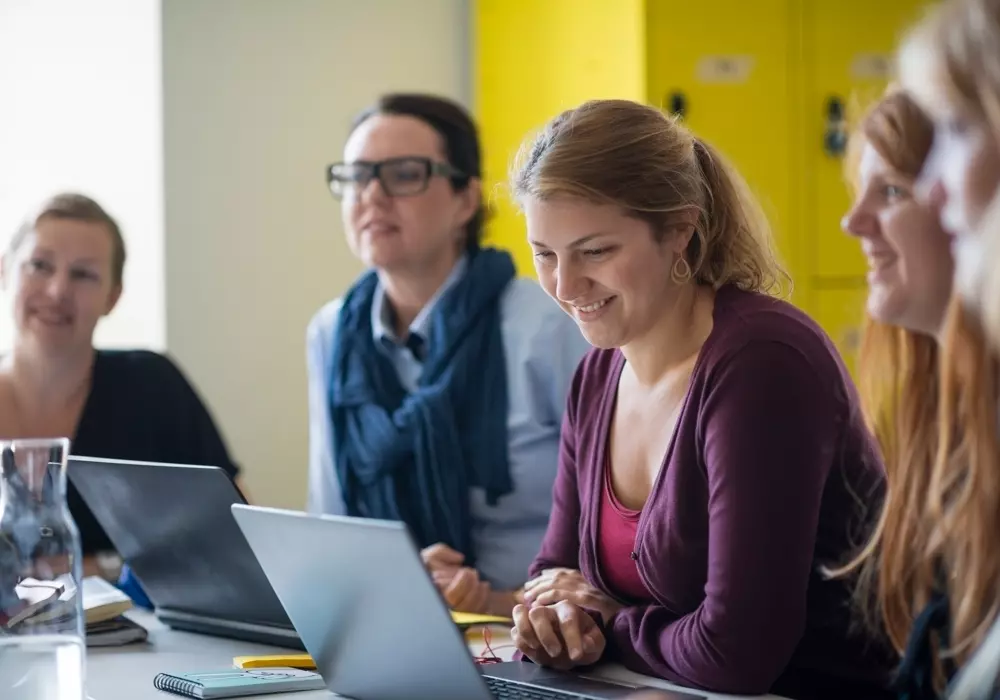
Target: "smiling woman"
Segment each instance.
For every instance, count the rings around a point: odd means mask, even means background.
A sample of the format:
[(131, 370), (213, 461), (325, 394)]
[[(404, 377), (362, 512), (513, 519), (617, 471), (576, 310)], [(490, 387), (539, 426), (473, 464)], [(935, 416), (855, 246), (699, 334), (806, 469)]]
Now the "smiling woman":
[[(95, 350), (92, 337), (99, 321), (112, 312), (121, 294), (126, 251), (118, 225), (99, 204), (82, 195), (69, 193), (52, 197), (17, 232), (0, 260), (0, 281), (11, 294), (15, 333), (12, 352), (0, 359), (0, 438), (69, 437), (75, 455), (109, 458), (219, 466), (235, 477), (238, 472), (205, 406), (176, 365), (169, 358), (152, 352)], [(67, 499), (80, 532), (85, 556), (112, 550), (111, 543), (71, 483)]]
[(945, 624), (916, 624), (926, 598), (933, 598), (937, 611), (945, 602), (934, 586), (935, 571), (922, 567), (924, 503), (938, 449), (937, 430), (941, 352), (954, 269), (950, 238), (942, 228), (934, 210), (915, 196), (916, 181), (933, 142), (933, 123), (908, 92), (894, 87), (866, 113), (852, 141), (853, 160), (848, 175), (855, 185), (855, 202), (842, 223), (846, 233), (859, 239), (870, 266), (867, 321), (859, 361), (859, 378), (866, 418), (878, 438), (886, 468), (888, 493), (875, 533), (859, 557), (837, 573), (860, 572), (857, 600), (871, 625), (884, 630), (898, 653), (913, 648), (896, 679), (897, 688), (915, 698), (932, 696), (935, 674), (915, 660), (932, 657), (930, 646)]
[[(968, 664), (991, 624), (999, 625), (1000, 607), (996, 584), (1000, 577), (1000, 499), (1000, 443), (997, 439), (1000, 361), (983, 333), (982, 308), (974, 292), (964, 305), (953, 302), (945, 326), (937, 431), (938, 451), (911, 532), (919, 535), (909, 541), (912, 565), (905, 571), (916, 605), (937, 598), (939, 609), (933, 616), (941, 631), (932, 654), (922, 654), (924, 665), (949, 670)], [(982, 234), (990, 224), (989, 207), (1000, 187), (1000, 0), (954, 0), (935, 4), (928, 16), (907, 34), (899, 53), (901, 81), (914, 95), (934, 124), (934, 144), (918, 179), (917, 193), (937, 214), (943, 227), (955, 237), (957, 293), (964, 296), (978, 286), (968, 284), (985, 274), (996, 278), (997, 259), (984, 257)], [(995, 697), (995, 677), (980, 677), (979, 697)], [(941, 691), (948, 679), (939, 673), (935, 691)], [(994, 643), (983, 648), (988, 656), (995, 654)]]
[(821, 567), (844, 560), (868, 523), (861, 503), (877, 502), (884, 481), (871, 434), (862, 423), (855, 388), (831, 341), (813, 321), (775, 295), (785, 276), (773, 255), (768, 225), (741, 177), (717, 151), (661, 112), (633, 102), (592, 101), (559, 116), (524, 146), (512, 175), (512, 189), (524, 211), (541, 287), (572, 317), (595, 348), (582, 362), (571, 385), (549, 527), (525, 588), (526, 605), (516, 607), (514, 639), (522, 653), (539, 663), (566, 668), (611, 658), (635, 671), (718, 692), (749, 694), (772, 692), (793, 697), (885, 697), (889, 663), (853, 632), (842, 610), (850, 595), (847, 584), (823, 579)]

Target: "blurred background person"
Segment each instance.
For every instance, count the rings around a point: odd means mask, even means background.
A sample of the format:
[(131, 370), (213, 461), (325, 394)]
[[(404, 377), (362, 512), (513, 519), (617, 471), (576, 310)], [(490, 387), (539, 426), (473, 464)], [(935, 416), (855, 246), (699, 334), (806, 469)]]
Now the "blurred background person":
[[(924, 551), (924, 561), (910, 572), (915, 604), (926, 604), (925, 613), (935, 618), (935, 692), (942, 693), (952, 674), (968, 662), (1000, 611), (1000, 452), (997, 417), (998, 378), (996, 353), (987, 344), (976, 306), (953, 300), (945, 323), (937, 458), (927, 486), (924, 521), (911, 534), (914, 547)], [(900, 69), (903, 83), (916, 97), (934, 123), (934, 142), (918, 180), (918, 193), (934, 208), (945, 230), (953, 237), (959, 291), (976, 261), (970, 253), (982, 230), (984, 215), (1000, 184), (1000, 9), (999, 0), (954, 0), (941, 4), (908, 34), (900, 50)], [(945, 601), (939, 612), (932, 612), (939, 598)]]
[[(965, 303), (978, 310), (991, 349), (994, 354), (1000, 354), (1000, 277), (997, 273), (1000, 268), (1000, 196), (995, 195), (994, 199), (982, 221), (975, 239), (966, 243), (969, 254), (965, 259), (968, 264), (962, 266), (955, 281)], [(954, 687), (948, 696), (954, 700), (995, 700), (1000, 697), (1000, 621), (995, 621), (991, 629), (964, 669), (954, 681)]]
[(870, 266), (868, 312), (857, 369), (865, 416), (878, 439), (886, 469), (887, 493), (875, 533), (858, 558), (836, 574), (857, 573), (857, 598), (865, 618), (876, 634), (884, 633), (903, 659), (894, 685), (909, 697), (926, 697), (934, 683), (932, 664), (934, 635), (940, 632), (938, 609), (948, 601), (939, 592), (929, 613), (921, 615), (919, 596), (908, 573), (919, 568), (924, 555), (915, 538), (927, 516), (924, 503), (936, 457), (940, 344), (955, 269), (948, 235), (943, 230), (933, 209), (915, 197), (914, 185), (933, 142), (933, 123), (907, 92), (895, 88), (866, 112), (852, 141), (852, 156), (848, 174), (854, 185), (855, 202), (843, 221), (844, 231), (858, 239)]
[(453, 609), (509, 615), (548, 521), (558, 456), (559, 433), (570, 377), (588, 346), (574, 325), (533, 281), (517, 278), (510, 254), (481, 244), (486, 209), (481, 188), (481, 154), (476, 127), (464, 109), (445, 98), (419, 94), (387, 94), (354, 121), (341, 161), (328, 167), (330, 191), (340, 200), (349, 248), (369, 268), (343, 296), (322, 307), (310, 324), (307, 336), (310, 418), (310, 511), (405, 521), (424, 552), (424, 560)]
[[(14, 235), (0, 262), (3, 287), (9, 294), (15, 329), (12, 351), (0, 359), (0, 439), (66, 436), (71, 439), (71, 453), (80, 456), (218, 466), (236, 480), (239, 470), (230, 457), (222, 437), (202, 400), (174, 362), (164, 355), (145, 350), (97, 350), (92, 341), (97, 322), (112, 312), (122, 293), (126, 250), (118, 224), (97, 202), (78, 193), (63, 193), (50, 198)], [(70, 511), (80, 531), (87, 574), (117, 575), (115, 568), (101, 568), (102, 554), (114, 551), (111, 542), (70, 482), (67, 495)], [(136, 587), (140, 602), (149, 603)]]

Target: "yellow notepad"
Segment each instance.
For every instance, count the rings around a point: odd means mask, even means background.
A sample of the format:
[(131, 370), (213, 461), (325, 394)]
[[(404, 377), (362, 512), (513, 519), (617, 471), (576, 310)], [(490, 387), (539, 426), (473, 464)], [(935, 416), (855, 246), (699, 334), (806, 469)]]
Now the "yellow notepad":
[[(314, 660), (307, 654), (292, 654), (288, 655), (250, 656), (242, 656), (234, 657), (233, 662), (234, 667), (244, 669), (280, 667), (287, 667), (308, 670), (312, 670), (316, 668)], [(482, 625), (498, 624), (507, 625), (512, 624), (512, 619), (508, 617), (458, 612), (452, 611), (451, 615), (454, 623), (461, 629)]]
[(452, 611), (451, 615), (454, 623), (463, 629), (471, 626), (495, 624), (511, 625), (513, 623), (512, 618), (500, 616), (477, 614)]
[(234, 667), (244, 669), (286, 667), (313, 671), (316, 667), (312, 658), (307, 654), (291, 654), (289, 655), (249, 656), (242, 656), (234, 657), (233, 662)]

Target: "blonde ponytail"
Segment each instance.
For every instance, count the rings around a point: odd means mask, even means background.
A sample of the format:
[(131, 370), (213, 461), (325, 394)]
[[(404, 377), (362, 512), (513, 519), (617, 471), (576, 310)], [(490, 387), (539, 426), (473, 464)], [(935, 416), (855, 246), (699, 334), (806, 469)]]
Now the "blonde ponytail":
[(703, 140), (694, 137), (694, 152), (703, 179), (706, 195), (701, 224), (692, 241), (692, 266), (698, 280), (717, 287), (728, 282), (744, 289), (779, 294), (790, 290), (790, 278), (780, 265), (774, 247), (770, 225), (764, 212), (745, 180), (723, 155)]

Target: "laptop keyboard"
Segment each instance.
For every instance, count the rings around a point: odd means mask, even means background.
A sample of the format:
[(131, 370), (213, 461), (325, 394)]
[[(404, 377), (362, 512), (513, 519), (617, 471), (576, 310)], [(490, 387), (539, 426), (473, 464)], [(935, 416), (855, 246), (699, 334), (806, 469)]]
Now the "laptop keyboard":
[(586, 696), (529, 686), (499, 678), (484, 676), (487, 685), (496, 700), (579, 700)]

